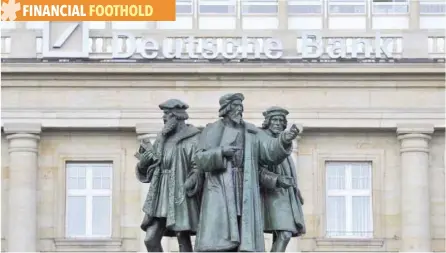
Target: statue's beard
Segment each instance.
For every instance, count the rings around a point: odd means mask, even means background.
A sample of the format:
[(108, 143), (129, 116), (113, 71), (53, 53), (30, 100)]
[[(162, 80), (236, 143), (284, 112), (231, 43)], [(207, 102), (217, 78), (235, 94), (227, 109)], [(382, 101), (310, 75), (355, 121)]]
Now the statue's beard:
[(237, 124), (241, 124), (242, 120), (242, 112), (239, 112), (234, 111), (230, 112), (228, 116), (229, 116), (230, 120), (234, 121), (233, 122)]
[(171, 134), (176, 128), (178, 124), (178, 120), (176, 118), (172, 118), (165, 122), (165, 123), (163, 128), (161, 132), (163, 136), (166, 136)]
[(270, 129), (270, 130), (274, 135), (278, 135), (282, 132), (284, 131), (283, 127), (279, 125), (271, 125), (269, 129)]

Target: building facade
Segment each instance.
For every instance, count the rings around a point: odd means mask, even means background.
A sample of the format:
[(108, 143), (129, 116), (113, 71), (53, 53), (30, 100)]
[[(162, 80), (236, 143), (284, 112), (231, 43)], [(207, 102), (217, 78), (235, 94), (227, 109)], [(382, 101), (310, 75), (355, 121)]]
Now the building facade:
[[(296, 162), (300, 188), (305, 200), (304, 210), (308, 234), (291, 242), (287, 251), (426, 251), (445, 252), (445, 85), (444, 44), (445, 4), (438, 1), (256, 1), (199, 1), (177, 0), (178, 19), (174, 22), (97, 22), (73, 24), (74, 32), (58, 48), (55, 42), (67, 28), (59, 23), (3, 23), (2, 42), (2, 250), (55, 252), (62, 251), (135, 252), (144, 250), (139, 226), (142, 218), (141, 206), (149, 186), (138, 183), (134, 173), (135, 154), (140, 138), (155, 136), (162, 126), (160, 103), (170, 98), (178, 98), (190, 104), (188, 123), (203, 127), (218, 118), (218, 100), (221, 95), (231, 92), (244, 92), (245, 119), (259, 126), (263, 120), (262, 112), (269, 106), (278, 105), (291, 111), (287, 121), (303, 125), (304, 131), (294, 144), (293, 156)], [(322, 35), (322, 52), (305, 50), (302, 38), (308, 35)], [(164, 238), (164, 250), (178, 251), (176, 240)], [(203, 43), (213, 44), (220, 51), (216, 57), (203, 56), (210, 50)], [(337, 53), (328, 45), (336, 42), (345, 45), (345, 52)], [(198, 40), (191, 49), (185, 45), (190, 36)], [(375, 47), (367, 51), (375, 42), (382, 48), (380, 56)], [(223, 39), (232, 39), (235, 47), (229, 48)], [(241, 54), (232, 58), (226, 56), (234, 51)], [(266, 236), (267, 250), (271, 244), (271, 238)], [(172, 59), (171, 55), (179, 54), (182, 59)], [(243, 44), (243, 36), (250, 40)]]

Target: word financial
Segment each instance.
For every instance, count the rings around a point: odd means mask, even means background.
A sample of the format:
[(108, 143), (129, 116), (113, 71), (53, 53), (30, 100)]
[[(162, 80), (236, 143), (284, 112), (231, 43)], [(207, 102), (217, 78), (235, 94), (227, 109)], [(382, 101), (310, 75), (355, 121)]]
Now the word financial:
[[(136, 54), (140, 54), (142, 58), (149, 59), (163, 58), (168, 59), (215, 59), (219, 58), (228, 59), (246, 58), (251, 59), (258, 59), (262, 58), (271, 59), (281, 59), (284, 55), (284, 50), (282, 41), (274, 38), (261, 38), (263, 39), (245, 37), (239, 38), (196, 38), (191, 36), (186, 38), (166, 38), (160, 44), (157, 40), (150, 38), (138, 38), (128, 33), (121, 32), (113, 34), (112, 47), (112, 57), (115, 59), (126, 59), (134, 57)], [(333, 39), (328, 43), (319, 35), (315, 34), (303, 34), (300, 47), (301, 58), (320, 58), (325, 52), (331, 59), (342, 58), (347, 58), (347, 52), (350, 58), (392, 58), (392, 53), (388, 49), (388, 43), (393, 41), (388, 39), (382, 40), (378, 33), (374, 38), (352, 40), (354, 41), (349, 46), (346, 39), (339, 38)], [(121, 46), (125, 44), (125, 49)]]

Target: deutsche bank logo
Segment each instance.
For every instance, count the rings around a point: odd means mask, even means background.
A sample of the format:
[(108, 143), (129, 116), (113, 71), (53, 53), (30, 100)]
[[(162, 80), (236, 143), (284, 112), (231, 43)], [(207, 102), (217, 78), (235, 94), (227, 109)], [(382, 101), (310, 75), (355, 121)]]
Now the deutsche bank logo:
[(89, 58), (89, 35), (88, 22), (47, 22), (44, 26), (42, 39), (43, 43), (42, 58)]

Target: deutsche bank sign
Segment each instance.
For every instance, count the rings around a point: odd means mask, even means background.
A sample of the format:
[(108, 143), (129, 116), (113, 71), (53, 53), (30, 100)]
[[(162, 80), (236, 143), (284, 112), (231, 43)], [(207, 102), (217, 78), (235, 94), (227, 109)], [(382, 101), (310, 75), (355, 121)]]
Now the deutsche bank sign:
[[(238, 39), (232, 38), (197, 38), (190, 36), (186, 38), (170, 39), (166, 39), (159, 41), (152, 38), (144, 38), (138, 39), (132, 34), (123, 32), (113, 33), (112, 44), (112, 59), (127, 59), (139, 54), (146, 59), (154, 59), (159, 58), (170, 59), (174, 58), (181, 59), (215, 59), (219, 58), (230, 59), (246, 58), (257, 59), (263, 57), (269, 59), (279, 59), (285, 56), (282, 40), (274, 38), (267, 38), (260, 41), (258, 39), (243, 37)], [(381, 44), (381, 38), (378, 32), (374, 39), (356, 39), (349, 46), (346, 42), (346, 39), (335, 39), (328, 43), (318, 34), (303, 34), (300, 51), (303, 58), (320, 58), (323, 53), (327, 53), (329, 57), (334, 59), (347, 57), (347, 52), (350, 52), (352, 58), (356, 58), (359, 52), (363, 52), (365, 58), (392, 58), (392, 53), (388, 49), (388, 43), (392, 41), (386, 38)], [(120, 40), (126, 40), (126, 47), (124, 51), (121, 46)], [(361, 46), (362, 50), (358, 50)]]
[[(392, 53), (389, 49), (389, 43), (393, 42), (391, 38), (382, 38), (378, 32), (374, 38), (353, 39), (352, 43), (348, 43), (346, 38), (331, 39), (330, 43), (318, 33), (304, 33), (300, 39), (301, 43), (297, 45), (297, 38), (292, 42), (286, 41), (289, 46), (285, 48), (283, 42), (277, 38), (252, 38), (248, 37), (234, 38), (196, 38), (192, 36), (185, 38), (174, 38), (156, 39), (148, 37), (138, 38), (130, 32), (112, 32), (112, 52), (103, 58), (124, 59), (132, 58), (155, 59), (263, 59), (297, 58), (318, 59), (325, 55), (332, 59), (343, 58), (393, 58)], [(42, 58), (88, 58), (92, 57), (89, 45), (92, 43), (87, 22), (46, 22), (42, 35), (43, 43)], [(292, 43), (296, 45), (293, 49)]]

